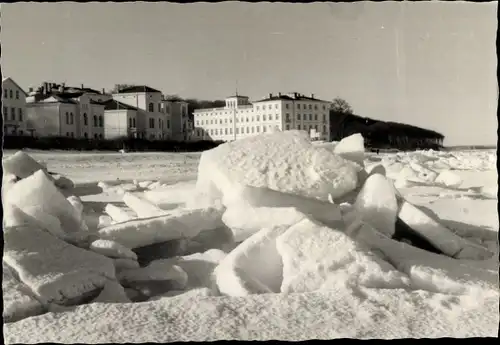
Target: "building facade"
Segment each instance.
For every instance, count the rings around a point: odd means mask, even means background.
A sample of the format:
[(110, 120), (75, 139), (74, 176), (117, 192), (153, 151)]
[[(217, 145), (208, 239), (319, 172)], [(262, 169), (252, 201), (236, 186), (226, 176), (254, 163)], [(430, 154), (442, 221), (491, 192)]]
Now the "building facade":
[(26, 101), (27, 123), (27, 130), (37, 137), (54, 136), (63, 136), (75, 138), (104, 139), (104, 126), (105, 126), (103, 101), (110, 98), (112, 96), (103, 94), (96, 90), (82, 87), (81, 88), (67, 87), (63, 84), (49, 83), (45, 82), (35, 92), (32, 87)]
[(2, 111), (4, 127), (4, 133), (7, 135), (25, 135), (30, 134), (26, 127), (26, 100), (27, 94), (12, 78), (9, 77), (2, 79)]
[(248, 97), (238, 95), (226, 98), (226, 104), (225, 108), (205, 109), (199, 109), (194, 112), (194, 139), (199, 140), (231, 141), (263, 133), (290, 130), (300, 130), (307, 131), (313, 139), (330, 141), (330, 120), (329, 116), (330, 102), (317, 99), (312, 94), (310, 98), (295, 92), (287, 94), (269, 95), (269, 97), (251, 104)]
[(192, 121), (190, 121), (188, 113), (188, 103), (184, 101), (180, 100), (164, 100), (164, 106), (166, 113), (170, 116), (171, 124), (171, 139), (178, 141), (189, 141), (192, 136)]
[(112, 99), (104, 102), (105, 123), (104, 130), (104, 139), (114, 139), (122, 137), (137, 137), (140, 129), (137, 124), (139, 109), (138, 109)]
[(136, 117), (137, 123), (137, 137), (152, 140), (168, 139), (172, 137), (171, 122), (171, 115), (167, 113), (161, 91), (145, 86), (132, 86), (118, 91), (117, 93), (113, 93), (112, 98), (118, 102), (137, 108), (137, 113)]

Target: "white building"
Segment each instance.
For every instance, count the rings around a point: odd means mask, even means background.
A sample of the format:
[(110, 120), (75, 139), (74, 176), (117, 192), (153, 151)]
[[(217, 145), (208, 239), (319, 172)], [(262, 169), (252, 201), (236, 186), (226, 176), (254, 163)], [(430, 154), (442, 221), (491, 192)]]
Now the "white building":
[(140, 110), (137, 108), (117, 101), (113, 99), (104, 102), (105, 123), (104, 130), (104, 139), (113, 139), (123, 137), (137, 137), (138, 133), (141, 129), (137, 127), (138, 117)]
[(270, 94), (268, 98), (250, 104), (247, 97), (238, 95), (226, 98), (226, 104), (225, 108), (205, 109), (199, 109), (194, 112), (194, 136), (198, 140), (231, 141), (267, 132), (282, 131), (295, 129), (307, 131), (312, 138), (329, 141), (330, 137), (329, 110), (332, 103), (314, 98), (314, 94), (309, 97), (295, 92), (284, 95), (280, 94), (274, 96)]
[(103, 139), (105, 122), (104, 117), (104, 105), (102, 102), (111, 98), (110, 95), (101, 94), (99, 91), (83, 87), (79, 88), (67, 87), (63, 84), (48, 83), (46, 81), (36, 92), (30, 87), (30, 93), (26, 100), (26, 110), (27, 116), (26, 127), (33, 135), (38, 137), (55, 136), (63, 136), (75, 138)]
[(12, 78), (8, 77), (2, 79), (2, 111), (4, 127), (4, 133), (12, 135), (24, 135), (28, 134), (26, 128), (26, 100), (27, 94)]
[(170, 114), (168, 114), (164, 105), (163, 96), (160, 91), (147, 86), (132, 86), (120, 90), (112, 95), (113, 99), (127, 105), (134, 107), (138, 109), (137, 119), (138, 137), (152, 140), (167, 139), (172, 137), (171, 124), (171, 119)]

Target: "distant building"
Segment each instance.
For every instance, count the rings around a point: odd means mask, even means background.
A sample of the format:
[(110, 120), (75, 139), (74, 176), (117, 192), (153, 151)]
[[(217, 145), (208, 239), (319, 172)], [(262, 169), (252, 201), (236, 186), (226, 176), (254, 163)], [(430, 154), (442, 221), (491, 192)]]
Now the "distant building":
[(172, 139), (178, 141), (187, 141), (191, 139), (192, 133), (192, 121), (190, 121), (188, 114), (188, 103), (183, 100), (165, 100), (163, 101), (166, 112), (170, 116), (171, 122), (171, 127)]
[(295, 93), (273, 95), (269, 93), (269, 97), (250, 104), (248, 97), (237, 95), (226, 98), (226, 104), (225, 108), (205, 109), (199, 109), (194, 111), (194, 137), (198, 140), (204, 140), (231, 141), (263, 133), (291, 130), (293, 129), (307, 131), (313, 139), (324, 140), (330, 140), (329, 110), (332, 103), (314, 98), (314, 94), (310, 97), (294, 92)]
[(53, 136), (65, 136), (74, 138), (103, 139), (105, 123), (104, 114), (104, 106), (101, 102), (111, 99), (111, 96), (92, 89), (86, 88), (82, 85), (81, 88), (72, 87), (68, 87), (63, 84), (45, 83), (35, 91), (31, 87), (29, 95), (26, 101), (27, 123), (27, 128), (33, 135), (38, 137)]
[(26, 100), (27, 94), (12, 78), (8, 77), (3, 79), (2, 80), (2, 111), (4, 127), (4, 133), (10, 135), (28, 135), (26, 127)]
[(172, 138), (171, 121), (171, 116), (167, 112), (164, 103), (161, 91), (143, 85), (141, 86), (133, 86), (122, 89), (112, 95), (113, 99), (119, 102), (137, 108), (136, 118), (137, 124), (137, 137), (152, 140), (158, 140)]
[(120, 102), (113, 99), (103, 102), (105, 115), (104, 138), (107, 139), (113, 139), (121, 137), (132, 137), (137, 138), (142, 129), (137, 125), (138, 121), (138, 116), (140, 112), (140, 109)]

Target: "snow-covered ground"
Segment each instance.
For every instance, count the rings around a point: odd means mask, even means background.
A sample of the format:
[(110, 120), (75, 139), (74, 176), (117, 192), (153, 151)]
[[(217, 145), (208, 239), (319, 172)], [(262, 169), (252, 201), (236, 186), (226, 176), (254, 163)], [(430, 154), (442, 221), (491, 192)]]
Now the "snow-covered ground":
[[(11, 322), (4, 325), (5, 343), (37, 343), (41, 342), (82, 343), (200, 341), (229, 339), (250, 340), (296, 340), (346, 338), (469, 337), (498, 335), (498, 232), (496, 150), (438, 152), (426, 151), (391, 154), (360, 153), (358, 137), (336, 145), (325, 143), (309, 145), (299, 136), (274, 134), (217, 148), (206, 153), (80, 153), (25, 151), (35, 160), (72, 181), (74, 188), (55, 183), (68, 202), (67, 206), (53, 189), (51, 176), (38, 172), (16, 182), (4, 176), (5, 208), (4, 299), (4, 317)], [(443, 253), (437, 254), (391, 238), (402, 221)], [(45, 204), (37, 199), (36, 189), (53, 196)], [(68, 207), (73, 207), (72, 218), (62, 215)], [(4, 161), (16, 152), (4, 151)]]

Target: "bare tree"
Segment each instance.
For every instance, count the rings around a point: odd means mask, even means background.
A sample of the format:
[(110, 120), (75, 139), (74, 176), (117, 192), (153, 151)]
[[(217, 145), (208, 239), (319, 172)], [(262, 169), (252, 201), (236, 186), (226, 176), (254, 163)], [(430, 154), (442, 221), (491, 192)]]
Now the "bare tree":
[(332, 107), (331, 109), (335, 112), (345, 114), (353, 114), (353, 112), (352, 108), (349, 103), (345, 100), (341, 98), (335, 98), (332, 103)]

